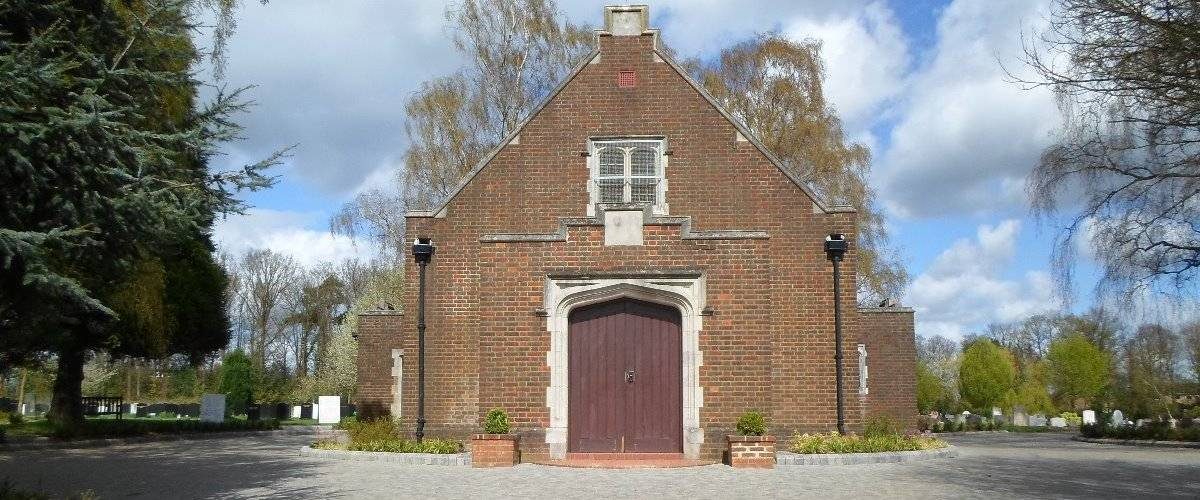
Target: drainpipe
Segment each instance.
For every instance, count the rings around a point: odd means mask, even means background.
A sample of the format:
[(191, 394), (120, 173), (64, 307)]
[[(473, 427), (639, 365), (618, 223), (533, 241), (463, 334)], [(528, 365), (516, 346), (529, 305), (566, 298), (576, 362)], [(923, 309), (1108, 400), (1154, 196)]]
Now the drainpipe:
[(426, 325), (425, 320), (426, 268), (432, 257), (435, 248), (429, 238), (419, 238), (414, 241), (412, 249), (414, 260), (419, 264), (418, 321), (417, 325), (418, 335), (418, 407), (417, 424), (415, 435), (417, 441), (422, 443), (424, 435), (424, 427), (426, 422), (424, 413), (425, 399), (425, 335)]
[(836, 401), (837, 423), (838, 433), (846, 435), (844, 413), (842, 326), (840, 265), (848, 246), (844, 234), (836, 233), (826, 237), (825, 248), (828, 258), (832, 261), (833, 267), (834, 321), (835, 345)]

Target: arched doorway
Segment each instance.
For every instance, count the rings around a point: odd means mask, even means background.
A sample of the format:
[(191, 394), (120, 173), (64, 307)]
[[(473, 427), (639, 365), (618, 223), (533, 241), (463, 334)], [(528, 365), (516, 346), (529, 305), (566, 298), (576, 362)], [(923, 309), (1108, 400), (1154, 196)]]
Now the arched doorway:
[(682, 451), (682, 354), (681, 313), (676, 308), (628, 298), (622, 298), (574, 309), (569, 316), (568, 351), (569, 392), (568, 397), (568, 452), (620, 452), (633, 453)]

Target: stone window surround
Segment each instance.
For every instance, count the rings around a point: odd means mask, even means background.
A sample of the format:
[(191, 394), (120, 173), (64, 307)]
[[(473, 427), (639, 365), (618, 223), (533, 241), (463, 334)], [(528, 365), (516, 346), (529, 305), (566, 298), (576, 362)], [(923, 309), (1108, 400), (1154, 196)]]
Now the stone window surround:
[(547, 405), (550, 415), (550, 425), (544, 434), (553, 460), (566, 458), (568, 439), (568, 321), (570, 312), (578, 307), (621, 298), (631, 298), (675, 307), (681, 312), (682, 356), (682, 432), (683, 454), (690, 459), (698, 459), (705, 434), (700, 426), (699, 411), (703, 404), (703, 389), (699, 384), (699, 368), (703, 363), (703, 355), (699, 348), (699, 340), (706, 303), (705, 294), (705, 275), (701, 272), (680, 272), (598, 276), (548, 276), (545, 283), (544, 302), (551, 347), (547, 355), (547, 363), (550, 369), (550, 385), (547, 389)]
[[(668, 183), (666, 175), (669, 157), (667, 137), (659, 135), (628, 135), (626, 136), (604, 136), (590, 137), (587, 144), (587, 159), (586, 164), (589, 174), (587, 189), (589, 194), (589, 203), (586, 209), (587, 216), (592, 217), (597, 215), (597, 205), (615, 205), (613, 204), (600, 204), (600, 189), (598, 181), (600, 172), (598, 150), (609, 144), (625, 142), (658, 142), (657, 148), (658, 153), (657, 164), (656, 202), (651, 207), (651, 216), (664, 216), (669, 215), (669, 204), (667, 200)], [(627, 167), (626, 178), (630, 175)]]

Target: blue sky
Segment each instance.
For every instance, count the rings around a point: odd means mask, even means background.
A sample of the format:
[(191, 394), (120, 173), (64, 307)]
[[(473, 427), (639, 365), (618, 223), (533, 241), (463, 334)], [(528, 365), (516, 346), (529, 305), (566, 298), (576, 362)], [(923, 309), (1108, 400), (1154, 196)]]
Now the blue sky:
[[(725, 46), (762, 31), (776, 31), (790, 37), (822, 39), (827, 68), (827, 95), (844, 119), (850, 138), (868, 144), (874, 153), (872, 182), (887, 212), (897, 248), (914, 280), (901, 302), (917, 308), (918, 333), (961, 336), (994, 321), (1010, 321), (1057, 308), (1047, 257), (1057, 229), (1030, 218), (1022, 181), (1049, 140), (1059, 117), (1051, 96), (1043, 90), (1027, 91), (1006, 80), (1000, 65), (1020, 71), (1021, 35), (1042, 26), (1048, 0), (860, 1), (778, 1), (670, 0), (650, 3), (653, 24), (681, 56), (710, 58)], [(334, 15), (325, 1), (297, 1), (243, 4), (237, 33), (229, 48), (228, 84), (258, 84), (251, 94), (259, 104), (243, 120), (246, 140), (229, 146), (226, 161), (232, 165), (293, 143), (298, 145), (274, 189), (248, 196), (255, 208), (248, 214), (220, 222), (215, 235), (223, 250), (234, 252), (257, 246), (289, 253), (306, 264), (369, 253), (369, 247), (327, 232), (328, 216), (356, 193), (370, 186), (395, 186), (394, 175), (405, 148), (403, 102), (421, 81), (453, 71), (460, 63), (444, 27), (440, 2), (353, 1), (339, 4)], [(600, 24), (602, 2), (561, 2), (560, 7), (573, 22)], [(1086, 279), (1074, 309), (1089, 305)]]

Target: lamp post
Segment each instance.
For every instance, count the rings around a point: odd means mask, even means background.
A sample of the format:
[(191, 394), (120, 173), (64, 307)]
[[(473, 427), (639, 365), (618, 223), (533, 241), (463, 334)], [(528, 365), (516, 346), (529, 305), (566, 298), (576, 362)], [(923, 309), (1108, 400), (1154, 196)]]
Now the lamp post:
[(418, 442), (423, 441), (425, 420), (424, 412), (425, 392), (425, 332), (426, 328), (425, 317), (426, 268), (434, 253), (435, 249), (430, 238), (416, 238), (412, 247), (412, 254), (419, 267), (418, 316), (417, 324), (418, 336), (418, 402), (417, 425), (415, 435)]
[(849, 246), (844, 234), (836, 233), (826, 236), (824, 247), (828, 257), (832, 261), (833, 267), (834, 320), (835, 336), (836, 409), (837, 415), (837, 429), (840, 434), (845, 435), (843, 379), (843, 364), (841, 303), (840, 264)]

